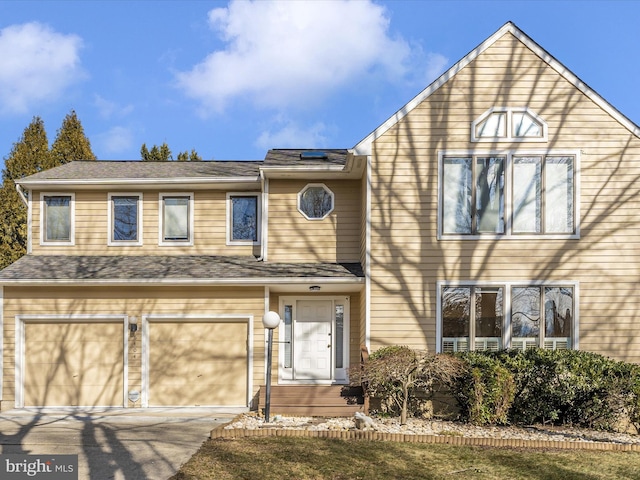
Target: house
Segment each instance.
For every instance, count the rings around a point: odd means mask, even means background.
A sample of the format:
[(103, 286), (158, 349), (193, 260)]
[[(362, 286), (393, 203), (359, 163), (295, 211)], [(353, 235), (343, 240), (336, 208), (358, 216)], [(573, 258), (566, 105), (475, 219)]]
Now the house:
[(2, 351), (1, 408), (69, 406), (213, 406), (232, 409), (256, 408), (265, 379), (266, 335), (260, 319), (269, 311), (278, 311), (282, 321), (275, 333), (272, 383), (290, 406), (312, 403), (325, 391), (348, 383), (348, 367), (359, 363), (362, 345), (371, 351), (386, 345), (403, 345), (437, 352), (513, 348), (584, 349), (634, 363), (640, 361), (640, 340), (637, 334), (640, 239), (640, 129), (513, 24), (507, 23), (351, 149), (305, 150), (270, 150), (263, 161), (229, 162), (74, 162), (21, 179), (17, 186), (28, 206), (29, 254), (0, 272)]

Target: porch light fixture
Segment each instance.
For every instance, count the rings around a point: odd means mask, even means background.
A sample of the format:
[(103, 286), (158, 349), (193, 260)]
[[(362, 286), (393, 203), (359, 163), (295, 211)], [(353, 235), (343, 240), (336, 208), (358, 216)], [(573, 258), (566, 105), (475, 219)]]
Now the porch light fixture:
[(309, 290), (312, 291), (320, 291), (321, 289), (321, 287), (317, 285), (313, 285), (309, 287)]
[(272, 356), (273, 334), (273, 330), (279, 326), (281, 318), (277, 312), (270, 311), (263, 316), (263, 324), (266, 329), (268, 329), (267, 354), (266, 390), (265, 397), (265, 423), (270, 423), (270, 407), (271, 385), (271, 372)]
[(134, 334), (137, 330), (138, 326), (137, 325), (138, 321), (137, 317), (134, 316), (129, 318), (129, 328), (131, 333)]

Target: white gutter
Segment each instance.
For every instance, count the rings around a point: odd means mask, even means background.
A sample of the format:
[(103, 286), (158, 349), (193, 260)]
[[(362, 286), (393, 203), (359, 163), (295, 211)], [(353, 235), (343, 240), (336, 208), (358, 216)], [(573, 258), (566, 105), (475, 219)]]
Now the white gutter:
[(71, 279), (6, 279), (0, 280), (0, 287), (7, 285), (35, 286), (44, 285), (69, 286), (145, 286), (152, 285), (175, 286), (189, 285), (200, 286), (245, 286), (250, 287), (270, 285), (312, 285), (316, 284), (325, 285), (358, 285), (364, 282), (364, 278), (357, 278), (297, 277), (285, 277), (278, 279), (270, 277), (262, 277), (249, 279), (215, 279), (211, 278), (201, 279), (167, 279), (161, 278), (139, 279), (104, 279), (100, 280), (92, 279), (87, 280)]
[(50, 188), (56, 186), (94, 185), (97, 186), (122, 185), (152, 185), (165, 184), (178, 185), (187, 184), (191, 185), (198, 184), (204, 184), (208, 185), (215, 184), (242, 183), (255, 183), (259, 181), (259, 176), (252, 176), (248, 177), (229, 177), (219, 178), (203, 177), (161, 178), (124, 178), (102, 179), (61, 179), (39, 180), (23, 180), (19, 184), (36, 188)]

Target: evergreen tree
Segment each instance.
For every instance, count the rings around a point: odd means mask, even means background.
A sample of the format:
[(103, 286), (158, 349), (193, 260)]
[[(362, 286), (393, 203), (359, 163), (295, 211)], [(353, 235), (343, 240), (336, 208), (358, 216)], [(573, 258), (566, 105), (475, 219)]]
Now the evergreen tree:
[(202, 159), (193, 148), (192, 150), (189, 154), (187, 151), (181, 152), (178, 154), (177, 159), (179, 161), (202, 161)]
[(50, 151), (44, 124), (41, 118), (35, 117), (18, 142), (14, 144), (11, 152), (5, 160), (5, 167), (2, 173), (2, 186), (0, 190), (0, 269), (14, 262), (26, 253), (27, 239), (27, 210), (16, 189), (15, 181), (38, 172), (76, 160), (96, 160), (82, 126), (75, 112), (71, 111), (65, 118)]
[(84, 130), (82, 125), (77, 117), (76, 113), (73, 109), (63, 120), (61, 128), (57, 131), (57, 135), (51, 149), (52, 158), (54, 165), (61, 165), (74, 160), (96, 160), (96, 157), (92, 151), (89, 139), (85, 135)]
[(42, 119), (35, 116), (33, 120), (25, 130), (20, 140), (14, 144), (11, 152), (5, 160), (5, 167), (2, 173), (2, 187), (0, 191), (0, 268), (6, 267), (26, 253), (27, 237), (27, 210), (17, 192), (14, 181), (49, 168), (53, 166), (46, 133)]
[[(141, 148), (140, 152), (142, 161), (173, 161), (174, 158), (170, 149), (165, 141), (159, 148), (156, 144), (149, 150), (144, 142)], [(177, 157), (177, 161), (202, 161), (202, 159), (194, 149), (190, 152), (186, 151), (178, 153)]]
[(173, 160), (172, 153), (166, 142), (164, 142), (159, 148), (156, 144), (149, 151), (147, 148), (146, 143), (143, 143), (141, 150), (141, 157), (142, 161), (169, 161)]

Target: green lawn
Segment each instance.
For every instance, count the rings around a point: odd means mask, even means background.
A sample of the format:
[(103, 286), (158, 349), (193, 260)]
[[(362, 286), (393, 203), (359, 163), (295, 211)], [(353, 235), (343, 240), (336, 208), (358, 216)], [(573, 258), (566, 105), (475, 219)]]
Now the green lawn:
[(455, 446), (445, 445), (306, 438), (276, 437), (249, 438), (208, 440), (171, 480), (214, 479), (288, 480), (299, 479), (367, 480), (382, 479), (484, 479), (488, 480), (505, 479), (640, 479), (640, 452), (605, 452), (589, 450), (545, 450)]

